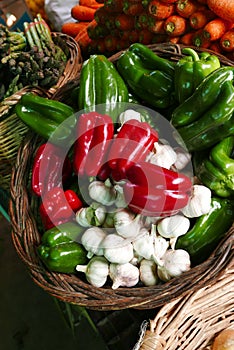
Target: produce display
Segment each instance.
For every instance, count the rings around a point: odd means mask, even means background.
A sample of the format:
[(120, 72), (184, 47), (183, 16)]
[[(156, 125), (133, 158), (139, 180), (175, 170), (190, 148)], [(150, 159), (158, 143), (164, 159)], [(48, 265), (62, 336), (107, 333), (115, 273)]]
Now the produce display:
[(24, 31), (11, 32), (5, 25), (0, 25), (0, 34), (1, 46), (0, 51), (1, 73), (0, 101), (18, 91), (22, 88), (28, 85), (42, 87), (46, 89), (56, 85), (66, 66), (67, 58), (67, 53), (58, 45), (54, 41), (50, 30), (44, 19), (38, 14), (34, 21), (29, 23), (27, 22), (24, 23)]
[[(177, 63), (158, 56), (148, 47), (141, 43), (134, 43), (113, 62), (102, 54), (93, 54), (83, 62), (78, 88), (72, 92), (72, 103), (60, 102), (28, 93), (22, 96), (15, 109), (17, 116), (32, 130), (42, 138), (32, 165), (31, 192), (40, 202), (38, 224), (41, 231), (41, 242), (38, 247), (38, 253), (43, 264), (51, 271), (74, 274), (96, 287), (110, 286), (113, 290), (121, 287), (148, 286), (166, 282), (206, 260), (232, 225), (234, 216), (234, 189), (233, 166), (234, 134), (233, 129), (234, 95), (233, 90), (234, 68), (230, 66), (223, 66), (215, 55), (204, 51), (198, 54), (191, 48), (185, 48), (183, 57)], [(183, 83), (179, 85), (175, 79), (176, 74)]]
[[(209, 49), (223, 54), (232, 59), (234, 50), (234, 37), (233, 26), (234, 20), (233, 9), (234, 3), (232, 1), (202, 0), (120, 0), (84, 0), (79, 2), (75, 7), (71, 9), (71, 13), (76, 22), (74, 23), (65, 23), (62, 29), (63, 32), (73, 36), (78, 42), (84, 54), (99, 53), (112, 54), (128, 47), (135, 42), (139, 42), (145, 44), (151, 44), (165, 42), (169, 42)], [(84, 22), (86, 26), (81, 26)]]

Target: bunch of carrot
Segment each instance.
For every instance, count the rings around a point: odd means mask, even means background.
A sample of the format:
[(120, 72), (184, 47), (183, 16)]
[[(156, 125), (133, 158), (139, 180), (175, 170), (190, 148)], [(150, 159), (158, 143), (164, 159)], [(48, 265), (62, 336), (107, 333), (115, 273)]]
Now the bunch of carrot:
[(77, 12), (72, 9), (72, 15), (82, 24), (81, 17), (77, 18), (75, 13), (80, 13), (84, 3), (96, 3), (96, 7), (92, 7), (93, 13), (89, 18), (90, 11), (85, 12), (90, 21), (83, 31), (83, 36), (79, 35), (73, 35), (80, 45), (83, 51), (89, 54), (95, 52), (100, 53), (111, 54), (127, 47), (134, 42), (140, 42), (144, 44), (148, 44), (166, 42), (179, 43), (191, 46), (191, 45), (203, 48), (208, 48), (234, 59), (234, 22), (226, 19), (214, 13), (208, 5), (208, 0), (89, 0), (80, 0), (79, 5), (75, 6)]

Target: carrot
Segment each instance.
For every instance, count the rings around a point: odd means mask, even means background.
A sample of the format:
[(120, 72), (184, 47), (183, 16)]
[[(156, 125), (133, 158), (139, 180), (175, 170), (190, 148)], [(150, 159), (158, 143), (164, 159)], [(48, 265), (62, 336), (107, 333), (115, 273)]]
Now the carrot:
[(210, 41), (214, 41), (220, 39), (224, 34), (227, 30), (231, 29), (231, 28), (233, 25), (234, 24), (221, 18), (216, 18), (207, 23), (203, 29), (203, 33), (204, 37), (210, 40)]
[(170, 4), (175, 3), (178, 1), (176, 0), (160, 0), (161, 2), (169, 4), (170, 2)]
[(88, 46), (89, 46), (92, 41), (92, 40), (89, 36), (87, 30), (87, 28), (84, 28), (75, 38), (75, 39), (78, 43), (80, 46), (82, 50), (86, 50)]
[(159, 34), (161, 34), (165, 33), (164, 24), (165, 24), (165, 20), (155, 20), (153, 23), (149, 24), (148, 28), (151, 32)]
[(123, 0), (105, 0), (104, 3), (105, 9), (109, 11), (110, 12), (115, 12), (119, 13), (122, 12), (123, 8)]
[(189, 21), (191, 28), (195, 29), (199, 29), (204, 27), (209, 21), (213, 20), (216, 16), (213, 11), (212, 11), (208, 9), (203, 11), (200, 10), (196, 11), (189, 17)]
[(143, 29), (147, 29), (152, 25), (154, 24), (157, 19), (153, 16), (151, 14), (150, 16), (148, 12), (145, 11), (140, 14), (141, 15), (135, 16), (135, 28), (139, 30)]
[(76, 5), (71, 9), (71, 16), (75, 19), (79, 21), (92, 21), (94, 18), (94, 14), (96, 10), (92, 8), (86, 6)]
[(200, 7), (202, 6), (198, 4), (198, 3), (193, 0), (178, 0), (178, 2), (176, 4), (176, 10), (177, 14), (178, 14), (183, 17), (188, 18)]
[(226, 52), (229, 52), (234, 51), (234, 29), (233, 29), (225, 32), (224, 34), (220, 39), (220, 45), (222, 49)]
[(143, 6), (141, 1), (131, 2), (128, 0), (124, 0), (123, 3), (123, 11), (125, 14), (135, 16), (141, 14), (144, 10)]
[(116, 16), (115, 23), (116, 27), (120, 30), (129, 30), (134, 29), (135, 21), (135, 20), (134, 16), (130, 16), (124, 13), (121, 13)]
[(139, 33), (139, 42), (145, 45), (147, 45), (151, 43), (154, 35), (153, 33), (146, 29), (142, 29)]
[(148, 4), (148, 13), (154, 16), (158, 19), (165, 19), (171, 15), (172, 15), (175, 9), (175, 5), (174, 4), (164, 3), (159, 0), (151, 0)]
[(217, 53), (222, 53), (222, 49), (219, 41), (218, 40), (216, 41), (211, 42), (210, 47), (209, 45), (209, 49)]
[(101, 24), (105, 24), (106, 20), (110, 17), (110, 13), (109, 12), (105, 7), (106, 6), (103, 6), (101, 7), (95, 11), (94, 18), (95, 19), (97, 23)]
[(95, 0), (79, 0), (79, 5), (84, 6), (90, 7), (96, 9), (103, 6), (104, 5), (99, 3)]
[(132, 30), (124, 31), (121, 32), (120, 36), (121, 40), (125, 40), (123, 41), (129, 40), (129, 42), (134, 43), (132, 42), (137, 42), (139, 38), (139, 31), (135, 29)]
[(94, 40), (105, 37), (109, 32), (109, 30), (104, 25), (100, 25), (92, 21), (87, 27), (87, 31), (90, 38)]
[(207, 0), (207, 4), (210, 9), (218, 16), (232, 22), (234, 22), (234, 0)]
[(177, 44), (180, 42), (180, 36), (169, 36), (169, 39), (168, 40), (170, 43)]
[(203, 33), (203, 29), (200, 29), (196, 31), (193, 36), (192, 41), (194, 46), (204, 48), (208, 48), (210, 46), (211, 42), (208, 38), (204, 37)]
[(111, 35), (109, 35), (104, 38), (104, 40), (105, 48), (107, 52), (113, 52), (117, 50), (117, 46), (120, 41), (119, 38), (116, 37)]
[(165, 21), (164, 25), (164, 29), (167, 34), (171, 36), (179, 36), (185, 33), (188, 26), (188, 22), (187, 19), (178, 15), (170, 15)]
[(193, 44), (193, 37), (195, 32), (194, 31), (190, 31), (186, 33), (180, 37), (180, 43), (184, 45), (189, 46)]
[(67, 22), (62, 25), (61, 32), (70, 36), (74, 38), (79, 32), (88, 26), (89, 22)]

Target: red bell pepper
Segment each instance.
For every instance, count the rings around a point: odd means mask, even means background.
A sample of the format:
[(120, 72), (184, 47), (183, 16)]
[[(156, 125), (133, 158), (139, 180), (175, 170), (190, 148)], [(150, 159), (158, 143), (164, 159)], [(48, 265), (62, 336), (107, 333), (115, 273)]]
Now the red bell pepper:
[(102, 167), (105, 162), (105, 157), (107, 156), (107, 152), (114, 134), (114, 125), (112, 120), (110, 116), (102, 114), (95, 112), (89, 112), (80, 115), (77, 125), (77, 138), (74, 147), (74, 156), (73, 160), (74, 168), (75, 173), (81, 176), (85, 175), (90, 176), (97, 176)]
[(64, 153), (63, 149), (48, 142), (43, 144), (37, 149), (34, 160), (32, 170), (32, 175), (31, 186), (33, 193), (39, 196), (49, 191), (55, 187), (61, 187), (70, 177), (72, 172), (72, 168), (71, 163), (69, 159)]
[(125, 174), (127, 169), (135, 162), (144, 161), (148, 153), (153, 149), (154, 143), (158, 141), (158, 135), (157, 131), (152, 128), (147, 122), (141, 122), (135, 119), (131, 119), (123, 124), (112, 144), (108, 156), (108, 163), (112, 171), (112, 177), (117, 181), (125, 178)]
[(69, 189), (65, 191), (60, 187), (54, 187), (42, 197), (42, 202), (39, 208), (40, 215), (45, 228), (48, 229), (57, 225), (68, 221), (72, 221), (75, 217), (74, 213), (83, 206), (82, 202), (74, 191)]
[(174, 215), (188, 203), (189, 198), (189, 194), (183, 191), (170, 190), (155, 188), (149, 188), (146, 186), (137, 185), (126, 182), (123, 187), (125, 200), (131, 210), (136, 213), (139, 213), (145, 216), (154, 216), (158, 217), (168, 215)]
[(191, 179), (187, 176), (181, 173), (177, 172), (164, 168), (152, 163), (146, 162), (140, 162), (134, 164), (126, 170), (126, 179), (133, 183), (137, 185), (144, 186), (148, 186), (151, 188), (157, 188), (159, 189), (188, 191), (190, 192), (192, 187), (192, 183)]
[(183, 174), (163, 168), (151, 163), (143, 162), (133, 164), (125, 172), (127, 181), (123, 188), (125, 200), (131, 210), (137, 213), (148, 216), (158, 216), (173, 215), (184, 207), (185, 207), (188, 202), (192, 187), (192, 182), (190, 178)]

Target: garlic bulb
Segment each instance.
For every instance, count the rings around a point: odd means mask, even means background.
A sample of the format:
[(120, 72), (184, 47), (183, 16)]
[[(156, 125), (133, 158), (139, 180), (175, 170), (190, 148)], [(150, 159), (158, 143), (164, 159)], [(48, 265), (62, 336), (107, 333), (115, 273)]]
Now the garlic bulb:
[(116, 196), (115, 203), (114, 203), (117, 208), (123, 208), (127, 207), (127, 203), (126, 203), (123, 191), (123, 186), (122, 186), (118, 183), (114, 185), (114, 188), (116, 192)]
[(107, 206), (113, 205), (115, 201), (116, 197), (116, 192), (113, 186), (107, 186), (106, 183), (105, 183), (101, 181), (92, 181), (88, 187), (89, 195), (93, 200)]
[(128, 109), (126, 110), (120, 114), (118, 119), (119, 119), (120, 124), (122, 124), (132, 119), (137, 119), (135, 120), (141, 121), (141, 114), (138, 112), (132, 109)]
[(157, 267), (157, 271), (158, 275), (161, 280), (166, 282), (172, 278), (180, 275), (184, 272), (190, 269), (191, 263), (189, 254), (184, 250), (183, 249), (179, 249), (175, 250), (170, 249), (165, 252), (165, 253), (161, 260), (162, 263)]
[(192, 189), (192, 193), (188, 203), (181, 211), (186, 217), (190, 218), (194, 217), (198, 217), (209, 212), (211, 207), (211, 194), (212, 196), (211, 190), (207, 187), (203, 185), (194, 184)]
[(81, 226), (86, 227), (96, 226), (100, 226), (104, 223), (106, 215), (106, 210), (104, 206), (98, 203), (94, 202), (88, 207), (79, 209), (76, 213), (76, 220)]
[(172, 165), (176, 162), (177, 156), (173, 148), (168, 144), (161, 144), (158, 142), (156, 142), (154, 147), (155, 149), (155, 151), (151, 156), (149, 160), (149, 162), (165, 168), (170, 169)]
[(189, 153), (185, 150), (182, 148), (178, 147), (174, 149), (177, 157), (175, 163), (173, 165), (177, 170), (181, 170), (185, 168), (189, 163), (191, 160), (191, 154)]
[(103, 257), (93, 257), (89, 262), (87, 265), (77, 265), (76, 267), (76, 271), (85, 273), (87, 281), (92, 285), (96, 287), (102, 287), (106, 282), (107, 278), (109, 274), (109, 264), (107, 260)]
[(86, 257), (90, 258), (94, 255), (98, 255), (99, 256), (103, 255), (103, 250), (101, 246), (101, 243), (106, 236), (106, 232), (100, 228), (98, 227), (91, 227), (86, 230), (81, 237), (81, 242), (84, 247), (88, 252)]
[(103, 253), (107, 260), (112, 263), (116, 263), (123, 264), (129, 262), (134, 257), (133, 250), (133, 245), (126, 239), (125, 239), (117, 234), (113, 233), (107, 235), (102, 242)]
[(111, 263), (109, 267), (109, 275), (113, 282), (112, 287), (112, 289), (116, 289), (120, 287), (120, 286), (125, 287), (132, 287), (136, 285), (139, 281), (139, 269), (135, 266), (129, 263), (121, 264), (119, 264)]
[(177, 237), (178, 237), (185, 234), (189, 229), (190, 225), (190, 220), (186, 217), (184, 215), (178, 214), (173, 216), (163, 218), (163, 219), (158, 222), (157, 227), (158, 232), (161, 236), (165, 238), (169, 238), (170, 240), (171, 247), (174, 249), (176, 243)]
[(154, 236), (151, 234), (149, 232), (146, 228), (141, 228), (138, 237), (135, 238), (132, 243), (134, 251), (134, 255), (135, 253), (139, 258), (142, 257), (142, 258), (150, 260), (154, 254)]
[(123, 210), (118, 210), (114, 215), (114, 226), (116, 230), (117, 233), (121, 236), (125, 238), (131, 238), (131, 239), (135, 238), (138, 234), (142, 226), (141, 216), (139, 215), (135, 216), (135, 214), (127, 209), (121, 209)]
[(159, 235), (156, 235), (154, 239), (154, 250), (153, 259), (157, 264), (161, 264), (161, 262), (160, 262), (162, 258), (165, 254), (169, 246), (169, 241), (167, 240), (163, 237)]
[(156, 285), (158, 281), (157, 270), (157, 266), (155, 262), (151, 260), (143, 259), (142, 259), (140, 263), (139, 271), (140, 273), (140, 279), (142, 283), (146, 286), (151, 286)]

